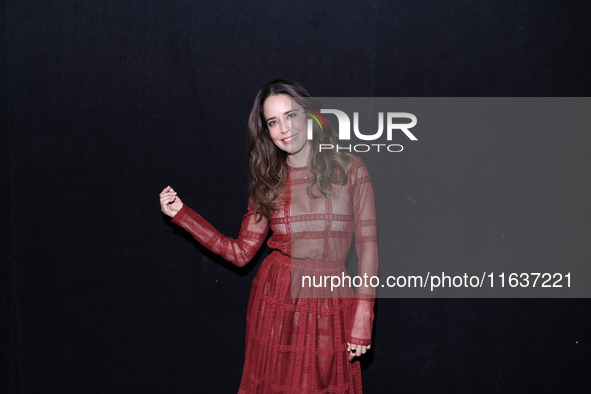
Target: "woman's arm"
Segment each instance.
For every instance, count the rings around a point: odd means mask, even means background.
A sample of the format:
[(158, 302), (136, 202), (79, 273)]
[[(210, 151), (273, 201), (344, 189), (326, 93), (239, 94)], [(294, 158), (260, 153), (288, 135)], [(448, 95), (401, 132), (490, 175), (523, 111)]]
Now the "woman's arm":
[[(168, 190), (165, 188), (160, 196), (162, 209), (164, 213), (172, 217), (172, 222), (187, 230), (194, 238), (211, 251), (238, 266), (244, 266), (253, 258), (264, 241), (269, 229), (269, 221), (264, 216), (257, 223), (257, 217), (254, 213), (253, 203), (249, 200), (247, 212), (243, 219), (238, 238), (234, 239), (223, 235), (201, 216), (181, 202), (172, 189)], [(170, 209), (169, 205), (176, 205)]]
[[(355, 158), (351, 170), (353, 191), (355, 242), (358, 258), (358, 275), (371, 277), (377, 275), (378, 265), (377, 228), (374, 197), (372, 185), (366, 168), (361, 159)], [(368, 286), (357, 287), (351, 325), (351, 331), (348, 341), (352, 350), (355, 345), (356, 353), (350, 357), (361, 354), (358, 353), (371, 344), (372, 326), (374, 314), (375, 288)]]

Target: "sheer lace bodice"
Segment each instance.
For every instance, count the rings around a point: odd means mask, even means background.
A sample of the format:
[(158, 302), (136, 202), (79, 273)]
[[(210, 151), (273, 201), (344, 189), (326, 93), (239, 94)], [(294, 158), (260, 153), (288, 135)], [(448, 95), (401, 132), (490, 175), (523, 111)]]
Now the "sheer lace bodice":
[[(358, 259), (358, 275), (377, 276), (378, 258), (375, 209), (373, 191), (367, 170), (360, 159), (356, 158), (350, 168), (349, 181), (346, 185), (335, 187), (335, 194), (324, 198), (311, 198), (307, 192), (308, 183), (314, 176), (307, 167), (292, 169), (290, 173), (290, 194), (287, 199), (289, 206), (289, 216), (290, 228), (280, 228), (290, 233), (291, 256), (292, 260), (307, 260), (333, 262), (344, 262), (348, 253), (354, 236)], [(373, 297), (376, 291), (370, 287), (358, 289), (358, 296)], [(311, 189), (313, 195), (320, 196), (320, 192), (317, 187)], [(274, 218), (271, 221), (272, 225), (278, 220)]]

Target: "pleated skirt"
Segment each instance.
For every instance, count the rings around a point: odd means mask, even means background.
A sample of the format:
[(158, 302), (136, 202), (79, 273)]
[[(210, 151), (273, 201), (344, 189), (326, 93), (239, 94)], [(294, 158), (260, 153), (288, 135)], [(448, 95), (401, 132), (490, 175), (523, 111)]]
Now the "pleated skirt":
[(361, 369), (358, 361), (349, 362), (346, 341), (350, 326), (353, 302), (351, 289), (347, 289), (338, 297), (321, 297), (309, 298), (310, 293), (304, 294), (305, 298), (296, 296), (292, 287), (292, 276), (296, 270), (303, 273), (312, 271), (321, 275), (337, 274), (344, 271), (344, 263), (305, 262), (305, 266), (295, 267), (291, 259), (275, 250), (263, 262), (253, 281), (247, 312), (245, 360), (239, 394), (321, 394), (362, 394)]

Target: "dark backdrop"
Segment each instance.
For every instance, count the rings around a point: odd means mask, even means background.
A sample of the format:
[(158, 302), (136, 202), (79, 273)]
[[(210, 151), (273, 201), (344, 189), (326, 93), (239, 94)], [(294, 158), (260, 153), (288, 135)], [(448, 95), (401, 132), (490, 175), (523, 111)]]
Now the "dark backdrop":
[[(3, 342), (3, 390), (16, 393), (229, 393), (237, 391), (242, 366), (246, 302), (256, 263), (238, 270), (205, 251), (167, 221), (159, 211), (158, 192), (170, 183), (186, 202), (228, 235), (236, 235), (247, 202), (246, 122), (256, 90), (266, 81), (280, 77), (298, 80), (316, 96), (585, 96), (589, 94), (590, 7), (587, 1), (355, 1), (298, 2), (121, 0), (7, 1), (5, 5), (7, 72), (3, 74), (3, 125), (2, 142), (9, 140), (9, 149), (3, 149), (2, 196), (2, 227), (10, 223), (10, 267), (4, 268), (3, 306), (3, 319), (12, 310), (12, 340)], [(588, 382), (591, 303), (587, 300), (530, 299), (382, 299), (377, 304), (374, 352), (365, 359), (364, 382), (367, 393), (498, 392), (574, 392)]]

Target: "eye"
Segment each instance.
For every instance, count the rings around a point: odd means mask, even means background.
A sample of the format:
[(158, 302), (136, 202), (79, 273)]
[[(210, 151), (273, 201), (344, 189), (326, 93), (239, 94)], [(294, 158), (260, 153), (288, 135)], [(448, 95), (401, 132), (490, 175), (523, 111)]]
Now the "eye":
[(271, 121), (270, 121), (267, 123), (268, 127), (273, 127), (276, 123), (277, 125), (277, 121), (273, 120)]
[(294, 118), (297, 116), (297, 113), (293, 112), (291, 113), (289, 113), (288, 116), (289, 119)]

